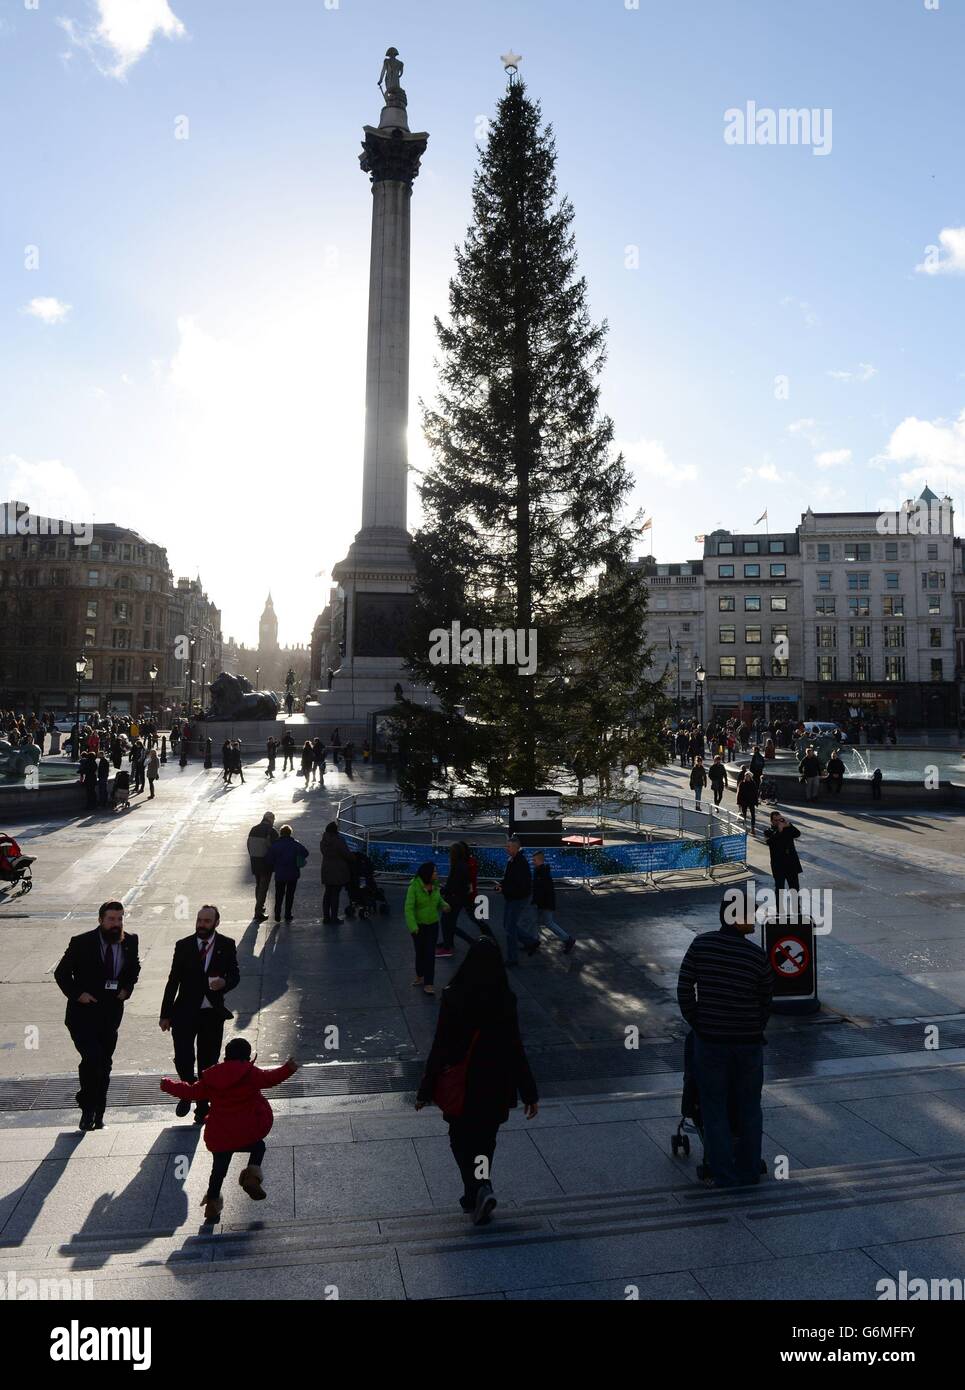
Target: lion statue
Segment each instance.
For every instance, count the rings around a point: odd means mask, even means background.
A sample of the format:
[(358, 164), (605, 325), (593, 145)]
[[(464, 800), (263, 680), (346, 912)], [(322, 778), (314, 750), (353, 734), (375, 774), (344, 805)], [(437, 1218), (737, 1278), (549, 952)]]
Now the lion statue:
[(270, 691), (254, 691), (247, 678), (223, 672), (210, 683), (211, 709), (204, 714), (206, 719), (235, 721), (244, 720), (266, 720), (275, 719), (280, 711), (277, 697)]

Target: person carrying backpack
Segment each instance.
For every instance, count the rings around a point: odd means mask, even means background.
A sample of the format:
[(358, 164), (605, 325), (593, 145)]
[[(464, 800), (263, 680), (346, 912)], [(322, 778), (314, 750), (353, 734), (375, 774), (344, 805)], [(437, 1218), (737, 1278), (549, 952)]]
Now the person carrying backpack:
[(298, 1064), (290, 1057), (278, 1068), (264, 1070), (255, 1066), (247, 1039), (234, 1038), (225, 1047), (224, 1061), (206, 1069), (198, 1082), (191, 1083), (162, 1078), (159, 1089), (181, 1100), (210, 1106), (204, 1122), (205, 1143), (213, 1157), (211, 1176), (203, 1201), (205, 1223), (219, 1220), (224, 1204), (220, 1191), (235, 1152), (247, 1151), (249, 1161), (239, 1177), (239, 1184), (252, 1200), (265, 1200), (262, 1165), (266, 1149), (265, 1140), (273, 1125), (273, 1111), (261, 1092), (282, 1083), (298, 1069)]

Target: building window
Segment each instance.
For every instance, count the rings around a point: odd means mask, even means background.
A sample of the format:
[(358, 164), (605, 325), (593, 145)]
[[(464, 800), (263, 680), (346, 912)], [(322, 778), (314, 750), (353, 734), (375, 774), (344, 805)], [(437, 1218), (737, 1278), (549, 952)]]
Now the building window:
[(817, 560), (820, 562), (830, 562), (831, 558), (831, 549), (830, 544), (817, 544)]
[(832, 654), (820, 654), (818, 657), (818, 681), (832, 681), (836, 680), (836, 656)]
[(88, 586), (97, 586), (100, 581), (100, 572), (95, 569), (88, 570), (88, 578), (87, 580)]
[(938, 548), (937, 544), (929, 543), (927, 547), (927, 559), (932, 560), (938, 560)]
[(96, 629), (92, 627), (87, 627), (85, 630), (85, 645), (96, 645)]
[(931, 667), (931, 681), (943, 681), (943, 663), (941, 658), (933, 659), (932, 658), (930, 663)]
[(735, 607), (735, 600), (733, 596), (719, 596), (719, 611), (734, 611)]
[(845, 544), (845, 560), (852, 561), (868, 562), (871, 558), (871, 547), (870, 543), (861, 543), (849, 542)]
[(719, 659), (720, 677), (726, 679), (736, 679), (736, 657), (722, 657)]
[(866, 681), (870, 679), (870, 658), (868, 654), (860, 653), (851, 656), (851, 678), (856, 681)]
[(905, 631), (903, 625), (891, 625), (885, 624), (883, 630), (885, 648), (903, 648), (905, 644)]
[(733, 564), (723, 564), (718, 566), (718, 576), (720, 579), (727, 578), (734, 578), (735, 574), (735, 568)]
[(903, 682), (905, 678), (905, 660), (904, 656), (885, 653), (885, 680), (891, 682)]
[(88, 600), (86, 606), (86, 617), (90, 620), (96, 620), (98, 605), (96, 600)]
[(759, 543), (757, 540), (745, 540), (743, 547), (743, 554), (758, 554), (760, 550)]
[(760, 656), (748, 656), (745, 656), (745, 676), (749, 678), (756, 678), (760, 679), (762, 676), (762, 660)]
[(896, 571), (885, 571), (885, 587), (889, 590), (898, 590), (900, 581), (900, 573)]
[(114, 620), (117, 622), (129, 622), (129, 608), (127, 602), (115, 602), (113, 608)]
[(822, 591), (830, 591), (832, 584), (832, 572), (818, 572), (817, 577), (818, 589)]
[(761, 600), (759, 596), (746, 596), (744, 600), (744, 609), (748, 612), (757, 612), (761, 611)]
[(836, 634), (837, 628), (833, 625), (818, 625), (815, 630), (816, 632), (816, 644), (818, 648), (836, 648)]
[(734, 545), (733, 541), (720, 541), (718, 544), (717, 551), (718, 555), (734, 555)]
[(883, 600), (883, 615), (886, 617), (899, 617), (904, 616), (903, 603), (903, 595), (895, 595), (893, 596), (885, 596)]
[(848, 598), (848, 611), (851, 618), (870, 616), (870, 599), (867, 597)]
[(733, 626), (721, 626), (719, 629), (719, 644), (734, 644), (736, 641), (736, 628)]
[(870, 588), (870, 576), (869, 572), (852, 572), (847, 575), (847, 586), (849, 591), (864, 590)]
[(834, 616), (836, 608), (836, 599), (833, 597), (817, 597), (815, 600), (815, 612), (819, 615), (827, 615)]
[(939, 627), (929, 627), (929, 645), (933, 648), (940, 648), (943, 646), (942, 635), (942, 629)]
[(884, 547), (884, 557), (886, 561), (898, 560), (898, 543), (894, 541), (887, 541)]
[(785, 678), (789, 676), (789, 659), (780, 659), (775, 656), (771, 660), (771, 672), (772, 676)]
[(128, 630), (119, 628), (114, 628), (112, 638), (112, 645), (114, 649), (121, 650), (129, 649), (131, 645), (130, 634)]
[(928, 612), (929, 616), (941, 614), (941, 598), (939, 594), (928, 594)]
[(758, 644), (762, 641), (761, 634), (761, 626), (745, 626), (745, 644)]
[(945, 589), (945, 575), (943, 571), (930, 571), (921, 573), (922, 583), (922, 589)]
[(784, 554), (786, 548), (784, 539), (773, 539), (768, 541), (768, 552), (772, 554)]
[(787, 597), (784, 595), (772, 595), (770, 599), (770, 608), (772, 612), (787, 612)]
[(743, 573), (745, 578), (760, 578), (761, 570), (760, 564), (755, 563), (744, 565)]
[(785, 578), (787, 574), (787, 567), (785, 563), (771, 563), (769, 567), (770, 578)]
[(865, 648), (871, 646), (871, 627), (868, 625), (850, 626), (850, 644), (852, 648)]

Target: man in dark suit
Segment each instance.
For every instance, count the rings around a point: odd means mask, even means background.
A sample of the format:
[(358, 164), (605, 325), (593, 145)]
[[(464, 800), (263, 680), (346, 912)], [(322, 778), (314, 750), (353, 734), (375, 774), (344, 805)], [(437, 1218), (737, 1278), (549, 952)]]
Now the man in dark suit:
[[(162, 1000), (160, 1028), (173, 1034), (175, 1067), (180, 1080), (191, 1083), (199, 1079), (202, 1072), (219, 1061), (225, 1021), (234, 1017), (224, 1004), (224, 995), (238, 985), (240, 977), (234, 940), (216, 932), (221, 915), (216, 907), (206, 904), (197, 913), (195, 933), (176, 943), (171, 970)], [(202, 1124), (209, 1108), (205, 1100), (196, 1105), (195, 1123)], [(181, 1118), (190, 1111), (190, 1101), (180, 1100), (176, 1112)]]
[(102, 1128), (113, 1058), (125, 1002), (131, 995), (140, 973), (137, 936), (125, 933), (123, 927), (124, 907), (119, 901), (108, 901), (101, 905), (98, 914), (99, 928), (72, 938), (54, 973), (57, 984), (68, 1000), (65, 1021), (80, 1058), (77, 1102), (81, 1110), (80, 1128), (85, 1131)]

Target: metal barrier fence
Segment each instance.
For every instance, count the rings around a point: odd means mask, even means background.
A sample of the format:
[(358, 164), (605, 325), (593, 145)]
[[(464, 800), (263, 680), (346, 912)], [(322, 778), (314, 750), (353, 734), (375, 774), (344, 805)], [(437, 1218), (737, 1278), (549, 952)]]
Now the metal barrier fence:
[[(563, 814), (574, 834), (596, 833), (601, 845), (550, 845), (542, 848), (555, 878), (584, 883), (624, 875), (640, 876), (655, 886), (666, 874), (697, 870), (710, 879), (716, 866), (746, 864), (747, 843), (744, 822), (729, 812), (709, 805), (698, 813), (691, 805), (672, 799), (631, 803), (601, 802), (590, 808), (576, 803), (570, 815)], [(354, 796), (339, 802), (336, 817), (339, 827), (352, 848), (366, 852), (379, 874), (411, 877), (423, 862), (433, 861), (441, 875), (447, 873), (449, 845), (456, 839), (470, 839), (479, 865), (479, 879), (501, 878), (506, 863), (503, 843), (485, 844), (478, 837), (505, 833), (509, 809), (480, 803), (477, 808), (467, 807), (466, 800), (436, 800), (424, 811), (416, 810), (395, 796), (360, 799)], [(420, 835), (416, 841), (384, 838), (394, 832)]]

